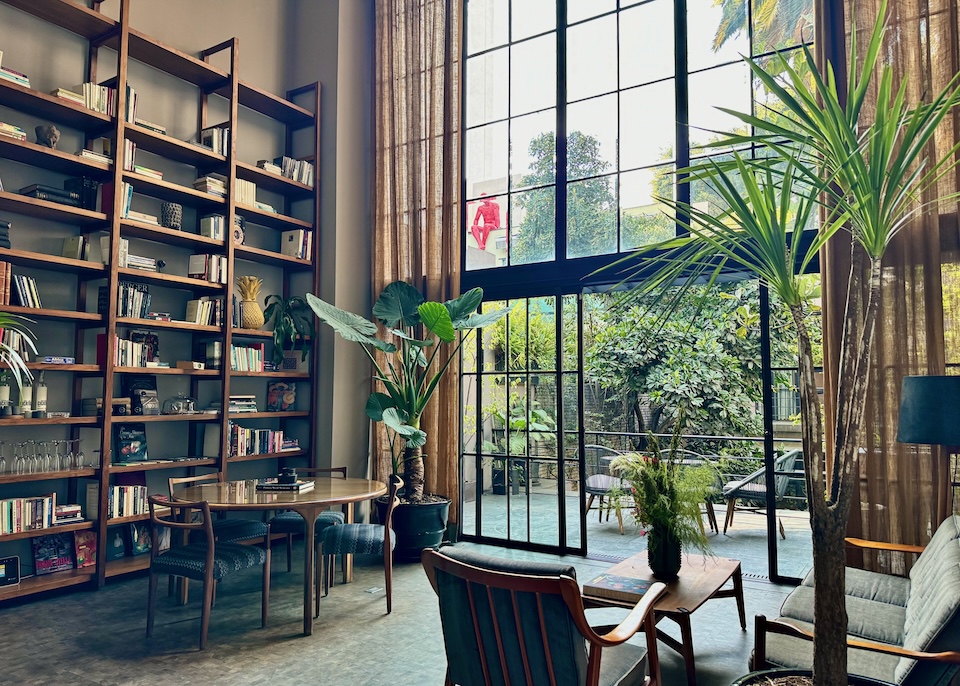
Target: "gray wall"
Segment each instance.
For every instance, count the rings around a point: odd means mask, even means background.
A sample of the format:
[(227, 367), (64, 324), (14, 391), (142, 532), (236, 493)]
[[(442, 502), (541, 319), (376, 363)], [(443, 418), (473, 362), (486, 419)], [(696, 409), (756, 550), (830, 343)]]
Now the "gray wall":
[[(153, 0), (132, 0), (131, 26), (191, 55), (233, 36), (238, 36), (241, 78), (276, 94), (318, 80), (322, 83), (320, 250), (322, 281), (320, 296), (344, 308), (370, 315), (370, 122), (373, 0)], [(322, 330), (319, 343), (321, 374), (315, 389), (320, 427), (318, 462), (322, 465), (347, 465), (352, 476), (363, 476), (368, 470), (368, 429), (363, 410), (370, 384), (368, 363), (359, 351)], [(29, 74), (33, 88), (47, 92), (58, 87), (71, 87), (83, 81), (85, 40), (0, 4), (0, 43), (4, 66)], [(130, 82), (140, 94), (138, 116), (167, 126), (169, 135), (188, 141), (197, 137), (197, 90), (191, 86), (146, 66), (131, 63)], [(282, 126), (241, 108), (238, 141), (238, 159), (250, 163), (282, 153)], [(59, 255), (61, 238), (72, 234), (72, 228), (22, 217), (4, 217), (14, 220), (13, 247)], [(60, 186), (63, 176), (0, 159), (0, 178), (8, 192), (34, 182)], [(49, 272), (36, 272), (45, 306), (73, 309), (77, 283), (74, 277), (53, 280)], [(63, 324), (37, 324), (42, 354), (69, 354), (73, 347)], [(190, 184), (194, 169), (155, 157), (138, 155), (138, 163), (162, 170), (166, 180)], [(69, 374), (48, 375), (51, 409), (68, 409)], [(189, 336), (161, 333), (162, 357), (172, 361), (189, 355)], [(131, 245), (131, 252), (162, 257), (172, 264), (167, 270), (178, 274), (184, 253), (144, 243)], [(153, 454), (176, 452), (182, 437), (154, 430), (149, 437)], [(65, 428), (40, 433), (21, 429), (0, 432), (0, 441), (67, 437)], [(0, 107), (0, 120), (20, 125), (32, 135), (34, 125), (47, 122)], [(276, 466), (258, 461), (230, 468), (235, 477), (263, 474)], [(159, 295), (153, 309), (180, 312), (187, 296)], [(161, 398), (189, 388), (185, 381), (159, 378)], [(99, 79), (110, 77), (115, 71), (114, 54), (101, 50)], [(72, 152), (81, 149), (83, 141), (76, 133), (66, 130), (58, 148)], [(211, 123), (227, 117), (223, 100), (211, 97)], [(241, 380), (236, 392), (262, 392), (263, 380)], [(138, 197), (133, 208), (158, 214), (158, 203)], [(279, 274), (266, 272), (264, 294), (278, 289)], [(215, 383), (200, 392), (201, 406), (215, 395)], [(87, 453), (94, 449), (98, 433), (85, 432)], [(116, 19), (119, 3), (104, 3), (104, 11)], [(184, 222), (197, 221), (188, 209)], [(37, 490), (35, 485), (25, 484), (25, 493)], [(270, 240), (253, 234), (252, 242)], [(307, 216), (295, 205), (292, 214)], [(94, 395), (94, 383), (83, 394)], [(168, 473), (153, 472), (159, 480)], [(223, 58), (213, 63), (225, 68)]]

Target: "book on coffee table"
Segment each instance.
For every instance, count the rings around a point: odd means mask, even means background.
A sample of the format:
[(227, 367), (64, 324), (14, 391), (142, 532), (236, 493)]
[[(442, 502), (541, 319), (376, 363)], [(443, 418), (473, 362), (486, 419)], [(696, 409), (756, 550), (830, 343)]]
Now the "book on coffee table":
[(652, 579), (643, 579), (607, 573), (603, 573), (592, 580), (583, 584), (583, 594), (589, 596), (633, 603), (638, 602), (644, 594), (656, 581)]
[(316, 482), (299, 480), (293, 483), (279, 483), (275, 478), (259, 480), (256, 485), (256, 491), (304, 493), (313, 490)]

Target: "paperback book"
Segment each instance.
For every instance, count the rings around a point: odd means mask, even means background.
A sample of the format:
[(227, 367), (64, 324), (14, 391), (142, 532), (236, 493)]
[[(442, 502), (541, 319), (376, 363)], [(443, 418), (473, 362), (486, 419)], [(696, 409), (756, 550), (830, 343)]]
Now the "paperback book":
[(72, 569), (74, 565), (73, 552), (74, 544), (73, 537), (69, 532), (33, 538), (33, 546), (35, 571), (38, 576), (65, 570)]
[(626, 602), (637, 602), (656, 580), (644, 579), (604, 573), (583, 585), (583, 591), (584, 595)]

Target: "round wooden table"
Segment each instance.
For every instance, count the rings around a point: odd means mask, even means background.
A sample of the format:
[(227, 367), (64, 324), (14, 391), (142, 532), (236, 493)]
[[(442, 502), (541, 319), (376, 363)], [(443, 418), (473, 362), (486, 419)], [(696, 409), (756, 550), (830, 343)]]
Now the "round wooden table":
[[(354, 478), (318, 478), (302, 480), (315, 482), (314, 489), (301, 493), (256, 491), (256, 480), (213, 483), (186, 488), (178, 493), (177, 499), (189, 501), (206, 501), (212, 511), (248, 511), (282, 509), (294, 510), (305, 519), (304, 606), (304, 635), (312, 634), (313, 621), (314, 563), (315, 550), (314, 539), (316, 518), (323, 511), (333, 506), (351, 504), (372, 499), (388, 492), (387, 486), (379, 481)], [(352, 519), (352, 508), (348, 508), (348, 519)]]

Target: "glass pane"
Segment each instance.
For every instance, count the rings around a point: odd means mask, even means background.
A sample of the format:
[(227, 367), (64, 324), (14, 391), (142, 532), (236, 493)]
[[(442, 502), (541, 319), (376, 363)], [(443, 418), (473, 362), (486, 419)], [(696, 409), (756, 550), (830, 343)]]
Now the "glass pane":
[(511, 185), (514, 190), (532, 186), (540, 186), (554, 183), (556, 178), (556, 138), (555, 134), (556, 122), (556, 110), (550, 110), (513, 119), (510, 123), (510, 163)]
[[(787, 111), (778, 98), (769, 91), (759, 79), (753, 77), (753, 95), (755, 103), (755, 114), (759, 119), (772, 122), (787, 129), (796, 130), (797, 126), (791, 122), (792, 117), (786, 116)], [(806, 69), (804, 56), (801, 50), (796, 50), (771, 57), (761, 58), (759, 62), (766, 72), (777, 77), (778, 82), (792, 95), (795, 91), (792, 85), (788, 85), (788, 78), (786, 74), (786, 68), (787, 64), (799, 73), (809, 77), (805, 80), (812, 90), (814, 86), (810, 72)]]
[(746, 113), (751, 112), (751, 89), (749, 68), (744, 64), (735, 64), (689, 75), (689, 102), (690, 140), (691, 148), (699, 147), (722, 138), (724, 133), (738, 131), (746, 133), (746, 126), (733, 116), (715, 109), (719, 107)]
[(631, 169), (674, 159), (674, 149), (676, 134), (675, 80), (670, 80), (624, 91), (620, 95), (620, 169)]
[(640, 6), (620, 13), (620, 87), (625, 88), (673, 76), (675, 71), (674, 54), (674, 19), (673, 2), (669, 0), (655, 0)]
[(510, 226), (510, 264), (523, 264), (553, 260), (555, 256), (555, 188), (549, 187), (511, 194), (511, 204), (512, 222)]
[(465, 168), (466, 194), (468, 198), (477, 198), (482, 193), (494, 195), (507, 192), (508, 156), (508, 126), (506, 121), (465, 131)]
[(462, 378), (461, 386), (462, 392), (462, 452), (478, 453), (481, 446), (478, 440), (478, 419), (477, 415), (479, 398), (479, 376), (464, 374)]
[(477, 464), (483, 462), (480, 458), (465, 456), (462, 462), (461, 489), (463, 501), (461, 524), (463, 535), (476, 535), (476, 513), (478, 505), (478, 496), (481, 489), (477, 481)]
[(545, 461), (531, 459), (530, 464), (530, 491), (529, 504), (531, 515), (530, 542), (556, 546), (560, 545), (558, 483), (562, 483), (557, 479), (558, 463), (554, 460)]
[(593, 176), (615, 169), (617, 154), (617, 94), (612, 94), (569, 105), (567, 109), (568, 150), (567, 170), (568, 178), (572, 180)]
[(670, 165), (624, 173), (620, 175), (621, 250), (628, 250), (670, 239), (676, 236), (675, 214), (670, 207), (656, 201), (655, 196), (673, 199), (675, 195), (674, 168)]
[[(506, 361), (508, 372), (523, 372), (527, 370), (528, 360), (527, 355), (528, 351), (527, 344), (527, 300), (519, 300), (509, 302), (510, 312), (504, 320)], [(508, 378), (508, 384), (512, 388), (523, 380), (518, 376)]]
[(509, 38), (508, 23), (509, 4), (507, 0), (467, 0), (467, 53), (472, 54), (506, 44)]
[(556, 298), (544, 297), (529, 300), (528, 309), (529, 343), (529, 367), (532, 372), (541, 371), (554, 371), (557, 366), (556, 341)]
[(814, 0), (792, 0), (788, 2), (782, 0), (775, 2), (775, 11), (762, 11), (766, 5), (771, 4), (771, 0), (755, 0), (753, 15), (753, 25), (754, 55), (796, 46), (803, 42), (811, 42), (814, 38)]
[[(694, 71), (721, 64), (740, 61), (741, 55), (749, 53), (749, 39), (746, 29), (746, 1), (717, 3), (712, 0), (687, 0), (688, 60), (688, 71)], [(785, 4), (776, 0), (764, 0), (769, 3)]]
[(567, 101), (571, 102), (603, 93), (611, 92), (617, 90), (617, 19), (614, 14), (602, 18), (572, 27), (567, 32)]
[(513, 0), (512, 5), (512, 41), (518, 41), (524, 38), (546, 32), (556, 27), (556, 0)]
[[(504, 371), (505, 363), (502, 353), (503, 335), (502, 332), (498, 341), (493, 333), (505, 325), (505, 320), (501, 319), (496, 323), (484, 329), (482, 349), (482, 372)], [(503, 309), (507, 305), (505, 301), (491, 301), (482, 304), (481, 311), (485, 313)], [(486, 382), (483, 386), (485, 393), (487, 389)]]
[(567, 5), (567, 22), (570, 24), (612, 11), (616, 8), (616, 0), (568, 0)]
[(562, 298), (562, 328), (563, 352), (562, 367), (564, 371), (575, 371), (579, 369), (578, 356), (578, 307), (577, 296), (567, 295)]
[[(704, 212), (715, 213), (726, 211), (729, 207), (725, 201), (715, 190), (716, 182), (709, 179), (698, 179), (690, 182), (690, 191), (691, 203)], [(714, 156), (695, 161), (694, 164), (699, 164), (708, 159), (712, 159), (718, 162), (732, 161), (733, 156), (728, 154)], [(744, 190), (738, 183), (738, 190)], [(736, 177), (732, 177), (736, 183)]]
[(466, 111), (466, 126), (470, 127), (507, 117), (507, 88), (504, 82), (508, 71), (508, 49), (504, 48), (466, 60)]
[(567, 255), (572, 258), (613, 253), (617, 250), (616, 209), (616, 175), (569, 183), (567, 187)]
[(482, 193), (480, 199), (467, 203), (466, 214), (468, 223), (465, 237), (466, 255), (466, 266), (467, 270), (488, 268), (506, 265), (507, 252), (506, 239), (508, 221), (506, 196), (486, 196)]
[[(556, 34), (552, 34), (511, 46), (510, 115), (515, 116), (556, 106)], [(501, 77), (506, 71), (501, 71)]]
[(578, 409), (579, 405), (578, 382), (578, 375), (575, 373), (565, 373), (562, 375), (563, 395), (563, 430), (569, 432), (577, 432), (579, 423)]

